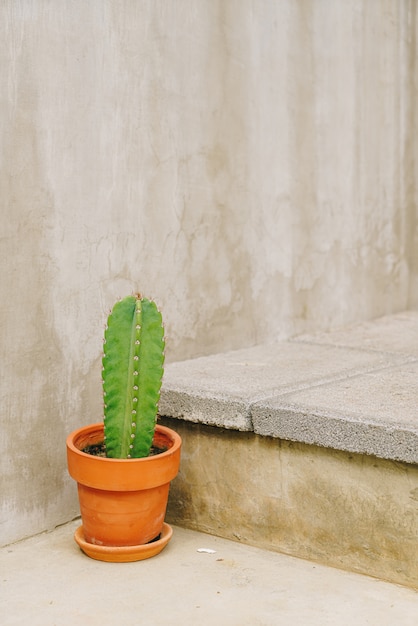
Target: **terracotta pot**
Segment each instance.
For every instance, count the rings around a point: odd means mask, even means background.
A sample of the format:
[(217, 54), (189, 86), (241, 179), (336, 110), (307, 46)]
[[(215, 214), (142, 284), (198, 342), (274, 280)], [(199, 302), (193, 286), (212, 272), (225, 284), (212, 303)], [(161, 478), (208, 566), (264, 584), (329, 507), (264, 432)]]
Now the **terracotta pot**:
[[(162, 532), (167, 504), (170, 482), (179, 473), (181, 438), (176, 432), (166, 427), (156, 425), (154, 445), (168, 450), (160, 454), (138, 459), (115, 459), (98, 457), (81, 452), (86, 446), (104, 441), (103, 422), (78, 429), (67, 437), (67, 457), (69, 474), (77, 481), (82, 525), (82, 536), (80, 542), (80, 528), (76, 533), (75, 537), (78, 544), (87, 553), (84, 543), (99, 547), (91, 556), (105, 560), (135, 560), (148, 557), (134, 556), (142, 552), (139, 547), (158, 538)], [(120, 548), (133, 547), (133, 549), (122, 551), (128, 557), (130, 553), (135, 558), (100, 558), (100, 546), (105, 557), (112, 553), (121, 554)], [(171, 537), (171, 533), (165, 531), (163, 535)]]

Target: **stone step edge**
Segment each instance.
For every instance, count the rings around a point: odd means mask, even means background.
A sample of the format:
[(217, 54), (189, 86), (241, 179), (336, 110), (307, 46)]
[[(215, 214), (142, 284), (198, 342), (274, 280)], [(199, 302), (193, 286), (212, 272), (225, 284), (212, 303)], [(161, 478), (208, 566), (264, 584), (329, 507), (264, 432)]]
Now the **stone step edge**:
[(226, 429), (252, 432), (259, 435), (410, 463), (418, 463), (418, 311), (408, 311), (365, 323), (338, 333), (302, 336), (271, 344), (222, 353), (167, 365), (160, 400), (160, 415)]

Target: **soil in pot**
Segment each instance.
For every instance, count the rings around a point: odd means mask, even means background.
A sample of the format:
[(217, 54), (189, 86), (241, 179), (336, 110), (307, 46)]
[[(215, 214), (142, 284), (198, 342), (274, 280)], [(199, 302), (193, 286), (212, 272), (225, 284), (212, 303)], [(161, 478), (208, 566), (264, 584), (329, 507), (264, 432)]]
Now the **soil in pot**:
[[(99, 457), (106, 458), (106, 450), (104, 441), (96, 444), (92, 444), (87, 446), (80, 451), (90, 455)], [(150, 451), (149, 456), (154, 456), (160, 454), (164, 452), (169, 448), (163, 447), (152, 446)]]

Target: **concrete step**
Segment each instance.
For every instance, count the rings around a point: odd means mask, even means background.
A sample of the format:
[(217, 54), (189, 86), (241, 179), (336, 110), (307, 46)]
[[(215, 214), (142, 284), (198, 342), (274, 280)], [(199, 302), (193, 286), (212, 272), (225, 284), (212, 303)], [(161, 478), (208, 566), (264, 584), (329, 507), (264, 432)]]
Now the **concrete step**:
[(265, 548), (358, 572), (418, 588), (417, 540), (418, 536), (418, 311), (408, 311), (340, 330), (171, 364), (166, 369), (160, 405), (163, 422), (178, 430), (183, 436), (183, 460), (179, 476), (173, 484), (169, 507), (170, 519), (177, 524)]
[(75, 626), (113, 626), (118, 623), (127, 626), (195, 626), (289, 626), (415, 626), (418, 612), (418, 594), (412, 590), (355, 574), (344, 572), (298, 559), (176, 527), (171, 541), (161, 554), (151, 559), (135, 563), (119, 564), (94, 561), (83, 554), (73, 540), (73, 534), (80, 521), (75, 521), (57, 529), (0, 549), (0, 611), (2, 626)]

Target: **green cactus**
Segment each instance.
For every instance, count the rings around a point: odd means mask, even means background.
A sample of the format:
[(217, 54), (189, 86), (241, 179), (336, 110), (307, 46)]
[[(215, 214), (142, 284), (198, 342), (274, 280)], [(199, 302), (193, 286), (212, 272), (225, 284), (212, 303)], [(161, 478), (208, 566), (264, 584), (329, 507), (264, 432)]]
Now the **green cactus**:
[(157, 415), (164, 361), (164, 330), (162, 324), (162, 317), (155, 303), (138, 295), (127, 297), (115, 304), (109, 316), (105, 333), (102, 377), (103, 381), (104, 407), (104, 424), (106, 456), (113, 458), (136, 458), (148, 456), (151, 449)]

